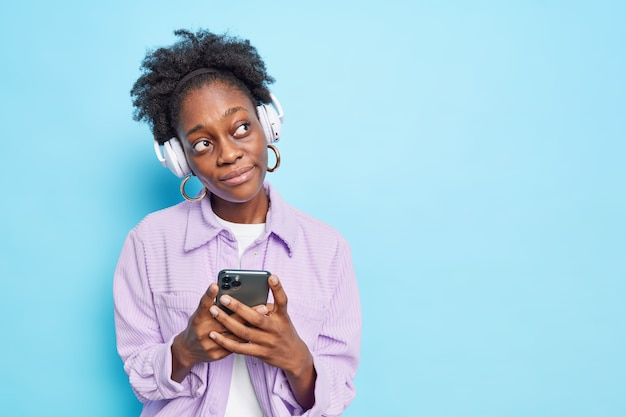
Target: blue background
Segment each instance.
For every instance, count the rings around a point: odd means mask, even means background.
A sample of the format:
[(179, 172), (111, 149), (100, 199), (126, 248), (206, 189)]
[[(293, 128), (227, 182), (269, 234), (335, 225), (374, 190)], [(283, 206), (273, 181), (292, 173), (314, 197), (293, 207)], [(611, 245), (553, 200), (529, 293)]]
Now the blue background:
[(359, 395), (344, 415), (481, 416), (626, 416), (626, 219), (626, 57), (626, 4), (618, 1), (384, 1), (171, 1), (111, 1), (107, 2), (23, 0), (0, 6), (0, 134), (4, 148), (0, 151), (1, 319), (3, 371), (2, 414), (13, 416), (136, 416), (140, 412), (115, 350), (111, 277), (126, 233), (147, 213), (181, 201), (177, 179), (155, 161), (148, 126), (133, 121), (129, 93), (147, 49), (174, 42), (173, 29), (205, 27), (250, 38), (278, 82), (272, 87), (286, 110), (280, 170), (268, 176), (289, 202), (336, 227), (351, 241), (364, 310), (362, 360), (356, 383)]

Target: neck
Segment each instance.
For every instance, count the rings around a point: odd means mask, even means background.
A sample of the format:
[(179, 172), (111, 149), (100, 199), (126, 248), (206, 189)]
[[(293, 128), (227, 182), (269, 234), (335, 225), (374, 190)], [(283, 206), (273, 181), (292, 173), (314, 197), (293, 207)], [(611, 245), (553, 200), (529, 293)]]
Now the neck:
[(265, 223), (268, 210), (269, 210), (269, 199), (265, 192), (261, 191), (252, 200), (240, 203), (225, 201), (211, 193), (211, 201), (213, 212), (222, 219), (233, 223), (250, 224), (254, 224)]

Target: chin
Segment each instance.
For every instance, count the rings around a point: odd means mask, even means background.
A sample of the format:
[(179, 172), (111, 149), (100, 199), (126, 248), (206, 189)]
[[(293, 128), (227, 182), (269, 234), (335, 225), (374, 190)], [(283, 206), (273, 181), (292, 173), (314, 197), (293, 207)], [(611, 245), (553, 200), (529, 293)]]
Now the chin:
[(228, 191), (221, 189), (216, 192), (211, 192), (214, 196), (231, 203), (245, 203), (249, 202), (253, 200), (261, 194), (265, 195), (264, 190), (263, 183), (257, 186), (253, 186), (247, 183), (231, 188), (229, 188)]

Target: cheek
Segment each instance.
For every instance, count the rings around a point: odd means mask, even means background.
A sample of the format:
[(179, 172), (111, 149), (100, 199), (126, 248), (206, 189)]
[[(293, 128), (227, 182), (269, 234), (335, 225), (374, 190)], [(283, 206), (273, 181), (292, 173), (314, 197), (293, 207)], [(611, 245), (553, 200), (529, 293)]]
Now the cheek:
[(194, 156), (187, 153), (187, 160), (189, 167), (194, 175), (201, 181), (206, 184), (208, 184), (211, 177), (214, 173), (213, 167), (215, 163), (210, 156)]
[(197, 175), (200, 167), (201, 166), (197, 163), (201, 162), (198, 159), (188, 154), (187, 155), (187, 159), (189, 166), (194, 173)]
[(191, 170), (194, 175), (198, 175), (199, 173), (199, 167), (196, 158), (194, 158), (191, 154), (186, 152), (186, 154), (185, 152), (187, 162)]
[(270, 152), (269, 148), (265, 147), (264, 146), (264, 150), (262, 153), (262, 163), (264, 164), (264, 168), (268, 166), (269, 156), (269, 152)]
[(267, 143), (263, 135), (262, 134), (262, 139), (261, 139), (259, 144), (258, 145), (258, 149), (257, 154), (260, 162), (265, 164), (266, 167), (268, 162), (271, 159), (273, 152), (268, 148)]

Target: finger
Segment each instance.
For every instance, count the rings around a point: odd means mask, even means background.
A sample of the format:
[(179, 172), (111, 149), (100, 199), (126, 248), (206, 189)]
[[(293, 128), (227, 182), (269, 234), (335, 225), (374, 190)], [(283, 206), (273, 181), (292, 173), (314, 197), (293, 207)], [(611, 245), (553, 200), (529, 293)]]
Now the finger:
[(252, 356), (256, 356), (259, 346), (247, 341), (239, 339), (239, 340), (224, 336), (216, 332), (211, 332), (209, 336), (213, 341), (216, 344), (220, 346), (227, 351), (235, 353), (248, 355)]
[[(229, 331), (225, 331), (227, 332), (214, 332), (219, 334), (225, 338), (235, 341), (239, 343), (247, 343), (248, 341), (240, 338), (231, 332)], [(208, 336), (211, 341), (214, 342), (210, 336), (211, 332), (210, 332)]]
[(268, 282), (274, 298), (274, 304), (273, 313), (287, 313), (287, 305), (288, 299), (280, 281), (276, 275), (272, 275), (268, 278)]
[(199, 308), (204, 311), (208, 311), (213, 304), (218, 292), (218, 287), (216, 283), (211, 283), (203, 295), (200, 301)]
[(228, 296), (222, 296), (219, 301), (226, 305), (234, 314), (229, 315), (215, 305), (210, 308), (210, 312), (216, 322), (220, 323), (231, 332), (242, 340), (248, 341), (255, 337), (251, 330), (255, 327), (259, 327), (267, 317), (264, 313), (258, 312), (244, 304), (233, 298)]
[(257, 345), (256, 350), (263, 345), (265, 340), (263, 331), (260, 330), (254, 327), (247, 326), (239, 323), (234, 323), (234, 330), (229, 334), (225, 334), (217, 332), (210, 332), (208, 336), (215, 343), (232, 352), (246, 354), (251, 354), (249, 350), (250, 345)]
[[(252, 319), (257, 315), (262, 314), (266, 314), (255, 311), (255, 308), (248, 307), (247, 305), (232, 297), (228, 295), (224, 295), (220, 297), (219, 302), (226, 308), (232, 312), (231, 319), (238, 316), (241, 318), (240, 322), (244, 322), (248, 321)], [(260, 306), (255, 307), (260, 309)]]
[(268, 307), (265, 305), (257, 305), (259, 306), (254, 306), (253, 308), (257, 313), (262, 314), (264, 315), (268, 313), (269, 311)]

